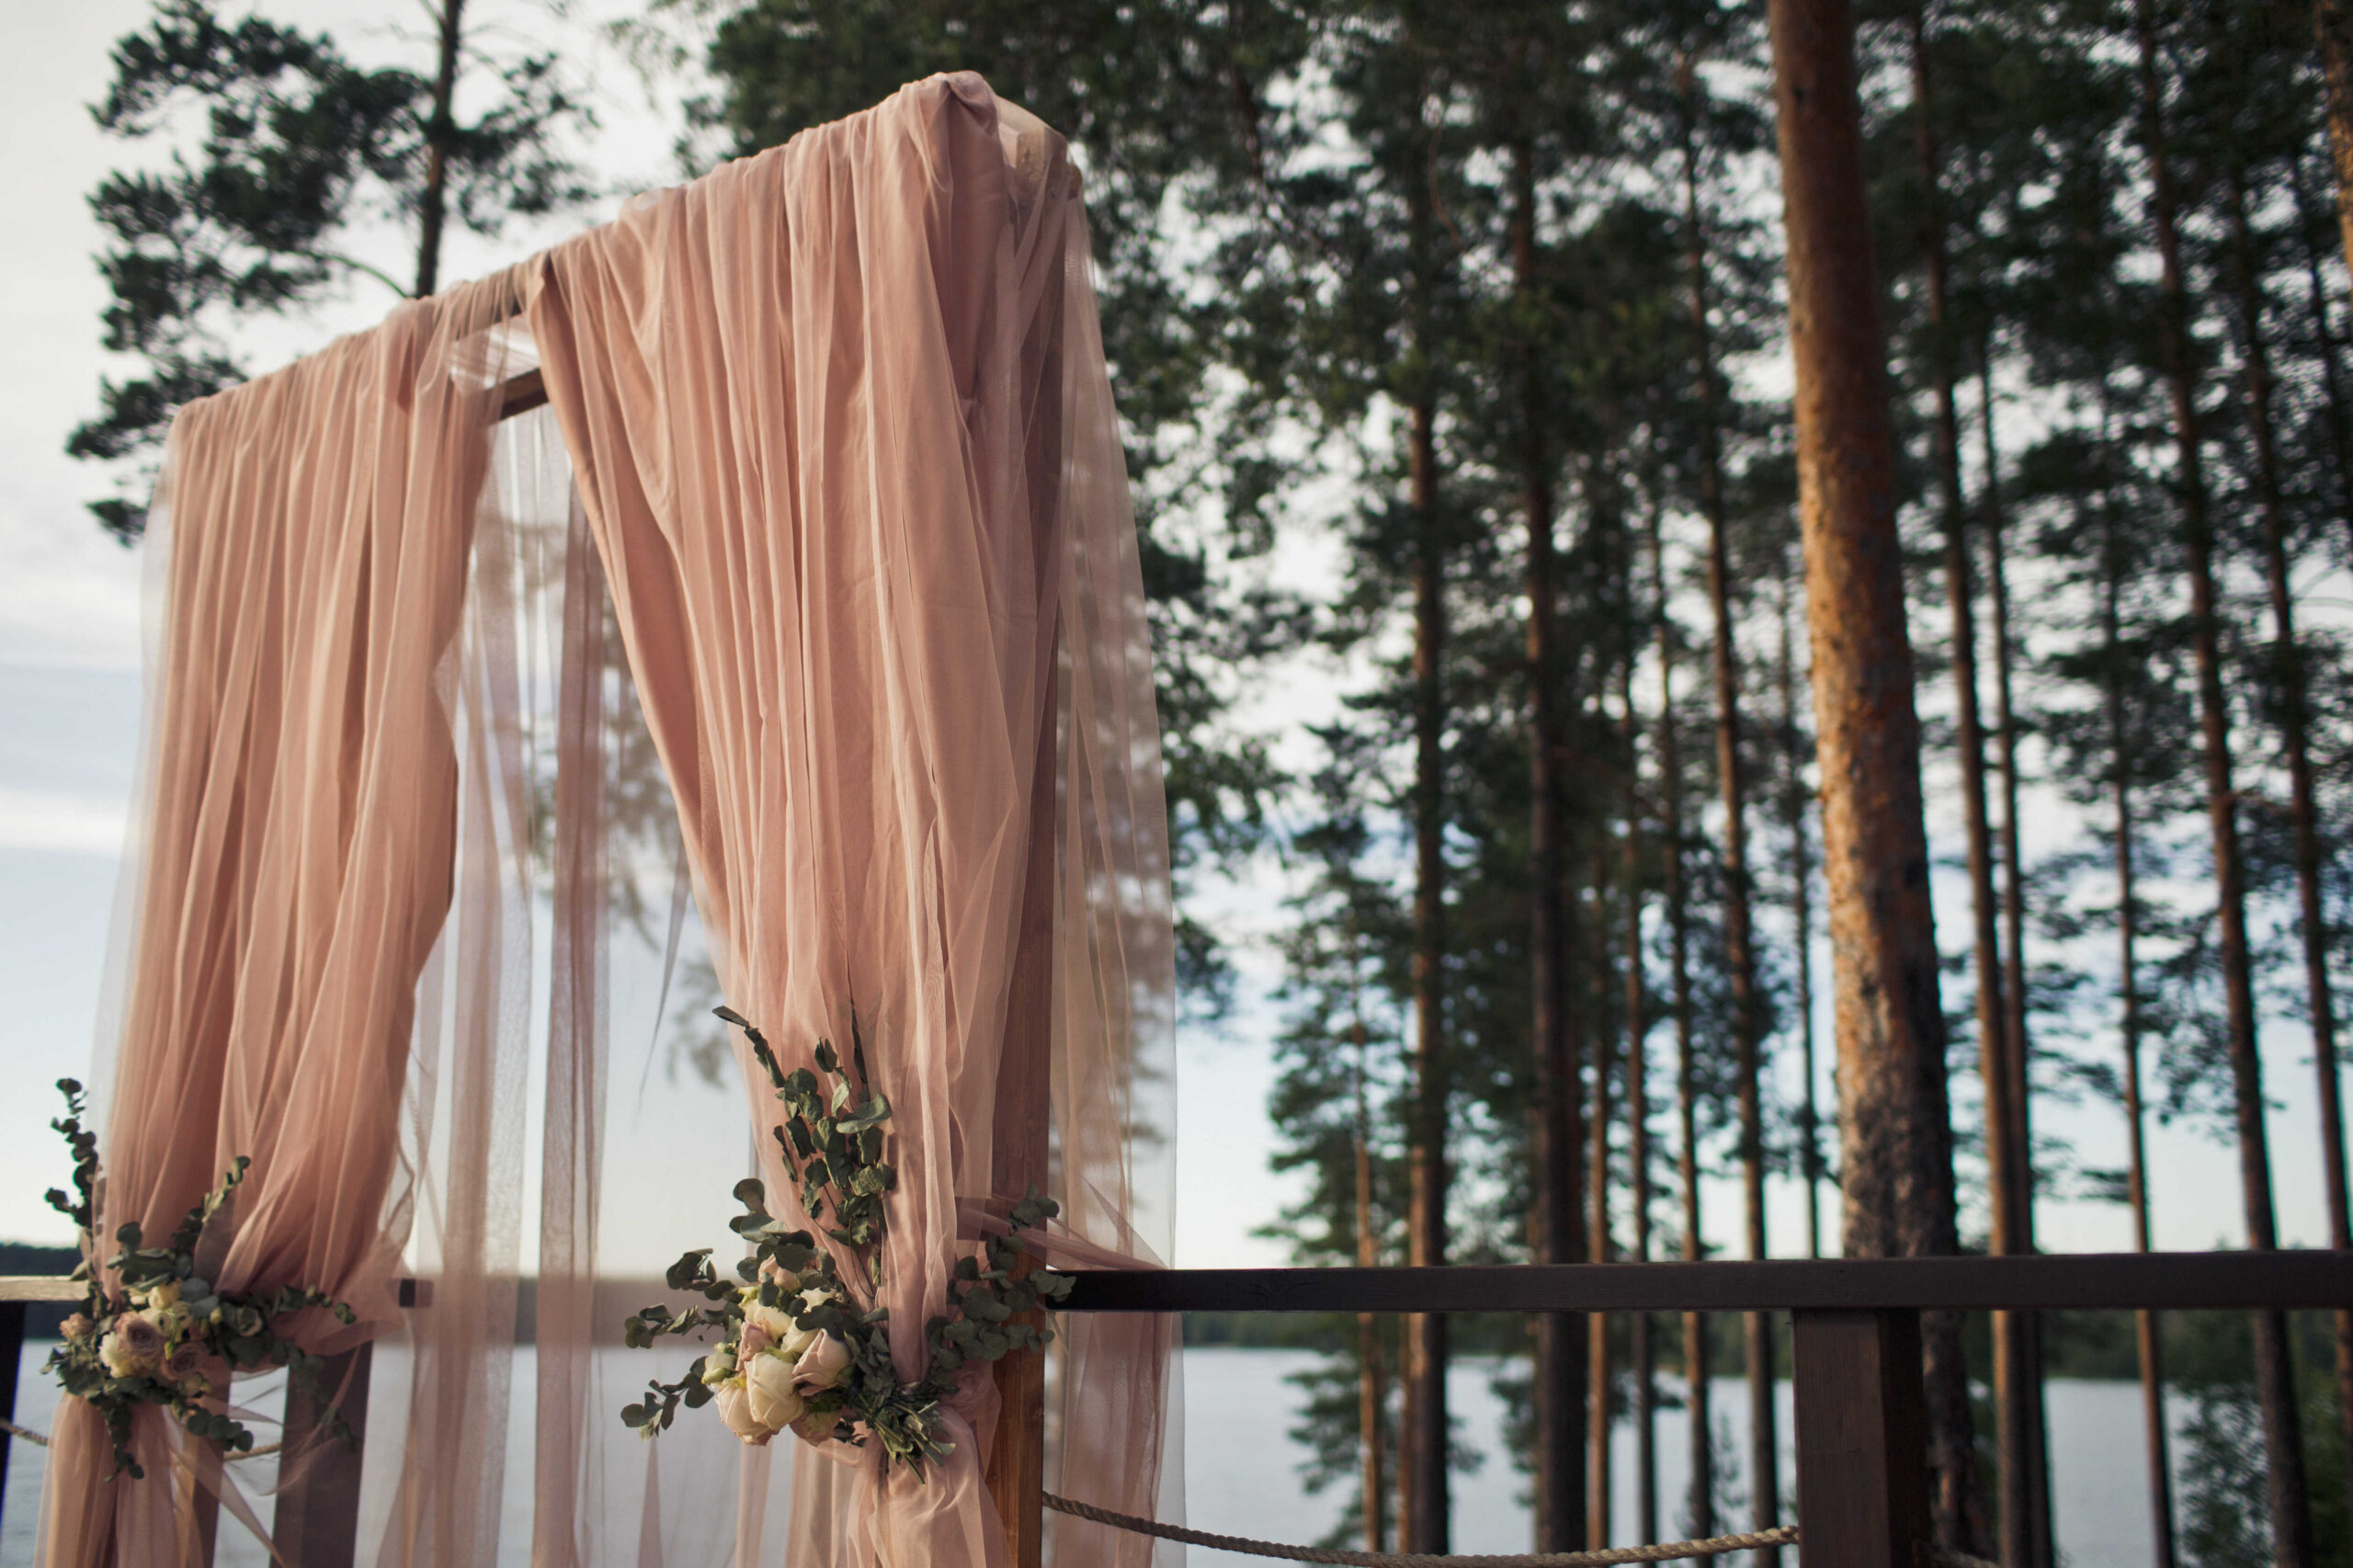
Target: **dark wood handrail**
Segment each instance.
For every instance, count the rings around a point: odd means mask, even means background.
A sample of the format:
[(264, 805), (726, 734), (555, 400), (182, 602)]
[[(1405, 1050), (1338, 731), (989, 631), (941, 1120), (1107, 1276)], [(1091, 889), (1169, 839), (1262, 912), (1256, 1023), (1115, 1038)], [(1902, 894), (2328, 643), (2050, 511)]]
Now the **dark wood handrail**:
[(2290, 1251), (1958, 1256), (1885, 1259), (1665, 1262), (1556, 1266), (1072, 1271), (1073, 1290), (1063, 1309), (1076, 1312), (1500, 1312), (1954, 1309), (2165, 1309), (2322, 1308), (2353, 1305), (2353, 1255), (2316, 1250)]

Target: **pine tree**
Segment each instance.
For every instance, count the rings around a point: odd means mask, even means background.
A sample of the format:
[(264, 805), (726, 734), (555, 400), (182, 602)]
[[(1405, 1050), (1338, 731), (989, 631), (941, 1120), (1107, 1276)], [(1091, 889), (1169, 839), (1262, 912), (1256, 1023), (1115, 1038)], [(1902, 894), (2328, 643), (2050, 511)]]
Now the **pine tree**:
[[(1796, 426), (1831, 930), (1836, 963), (1842, 1124), (1843, 1251), (1856, 1256), (1942, 1254), (1955, 1250), (1949, 1122), (1944, 1084), (1944, 1039), (1920, 787), (1919, 742), (1894, 507), (1894, 449), (1870, 220), (1864, 187), (1852, 10), (1841, 0), (1773, 0), (1769, 10), (1796, 381)], [(1971, 1465), (1970, 1425), (1957, 1323), (1930, 1313), (1924, 1330), (1939, 1540), (1962, 1547)]]
[[(356, 277), (373, 279), (396, 297), (430, 295), (439, 285), (443, 241), (451, 217), (479, 233), (495, 233), (508, 216), (541, 214), (585, 201), (589, 187), (559, 144), (587, 115), (547, 52), (493, 61), (498, 85), (486, 112), (461, 121), (454, 108), (461, 68), (481, 52), (459, 0), (438, 0), (431, 72), (357, 66), (325, 34), (305, 34), (255, 15), (227, 25), (205, 0), (160, 0), (151, 23), (115, 45), (113, 83), (92, 114), (103, 131), (133, 141), (179, 130), (200, 110), (204, 132), (193, 162), (176, 154), (163, 172), (110, 172), (89, 199), (109, 244), (99, 259), (112, 299), (104, 315), (106, 349), (143, 360), (140, 376), (102, 382), (100, 415), (76, 427), (66, 447), (72, 456), (114, 464), (122, 480), (119, 494), (90, 505), (102, 528), (128, 543), (142, 530), (154, 455), (177, 408), (247, 377), (230, 340), (242, 322), (313, 303)], [(414, 228), (414, 267), (402, 278), (352, 254), (352, 229), (385, 218)]]
[[(2245, 878), (2237, 816), (2230, 719), (2225, 701), (2214, 562), (2215, 537), (2210, 513), (2196, 388), (2197, 369), (2181, 251), (2180, 204), (2168, 147), (2153, 0), (2136, 0), (2135, 13), (2142, 97), (2142, 142), (2151, 170), (2152, 211), (2160, 259), (2160, 337), (2177, 450), (2176, 485), (2186, 559), (2224, 992), (2248, 1246), (2271, 1251), (2277, 1244), (2245, 907)], [(2256, 1377), (2264, 1422), (2274, 1552), (2285, 1568), (2302, 1568), (2312, 1561), (2310, 1517), (2296, 1400), (2284, 1312), (2254, 1313)]]

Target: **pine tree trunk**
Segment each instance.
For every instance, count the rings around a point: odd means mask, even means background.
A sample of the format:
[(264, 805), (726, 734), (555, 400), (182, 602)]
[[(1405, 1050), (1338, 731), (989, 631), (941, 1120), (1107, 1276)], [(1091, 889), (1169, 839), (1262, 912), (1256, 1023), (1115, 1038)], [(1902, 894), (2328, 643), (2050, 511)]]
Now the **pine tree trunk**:
[[(2324, 274), (2322, 247), (2312, 242), (2311, 198), (2301, 154), (2288, 161), (2298, 229), (2304, 254), (2308, 300), (2315, 347), (2325, 393), (2326, 424), (2335, 464), (2340, 520), (2353, 540), (2353, 411), (2349, 411), (2336, 352), (2337, 346)], [(2348, 1452), (2353, 1452), (2353, 1438), (2348, 1438)]]
[[(2005, 1058), (2013, 1159), (2010, 1180), (2015, 1217), (2014, 1244), (2020, 1253), (2035, 1252), (2033, 1144), (2030, 1082), (2031, 1040), (2028, 1022), (2018, 748), (2012, 685), (2014, 660), (1991, 368), (1991, 341), (1981, 344), (1979, 359), (1981, 436), (1985, 474), (1984, 494), (1990, 618), (1995, 653), (1995, 730), (2003, 791), (2003, 826), (1998, 840), (2002, 859)], [(2056, 1560), (2052, 1517), (2040, 1316), (2030, 1312), (2008, 1313), (2015, 1336), (2026, 1442), (2025, 1471), (2028, 1526), (2036, 1568), (2051, 1568)]]
[(1785, 828), (1790, 843), (1795, 981), (1802, 1082), (1799, 1117), (1801, 1172), (1805, 1191), (1808, 1256), (1823, 1256), (1819, 1191), (1823, 1176), (1818, 1124), (1812, 952), (1813, 936), (1812, 881), (1813, 872), (1809, 837), (1791, 623), (1794, 574), (1784, 571), (1779, 608), (1779, 679), (1784, 764), (1788, 771), (1784, 792)]
[[(1386, 1551), (1389, 1536), (1388, 1457), (1386, 1440), (1387, 1379), (1380, 1315), (1363, 1312), (1357, 1316), (1359, 1390), (1360, 1506), (1365, 1551)], [(1375, 1210), (1372, 1153), (1373, 1126), (1369, 1095), (1370, 1040), (1357, 988), (1362, 960), (1353, 918), (1347, 927), (1352, 1040), (1355, 1055), (1354, 1108), (1354, 1219), (1358, 1267), (1377, 1267), (1381, 1260), (1380, 1228)]]
[[(1525, 315), (1515, 357), (1520, 400), (1521, 475), (1527, 540), (1526, 585), (1530, 606), (1525, 636), (1530, 712), (1531, 866), (1530, 990), (1536, 1119), (1531, 1151), (1537, 1262), (1557, 1264), (1582, 1261), (1578, 1157), (1581, 1142), (1577, 1017), (1566, 1004), (1567, 905), (1558, 768), (1563, 757), (1556, 634), (1554, 506), (1539, 341), (1533, 148), (1524, 141), (1514, 149), (1512, 243), (1517, 304)], [(1546, 1314), (1533, 1324), (1537, 1541), (1540, 1551), (1568, 1551), (1583, 1546), (1586, 1525), (1585, 1320), (1578, 1314)]]
[[(1445, 858), (1444, 733), (1447, 704), (1443, 670), (1448, 626), (1445, 589), (1446, 553), (1435, 446), (1435, 390), (1426, 379), (1408, 407), (1409, 502), (1415, 519), (1415, 881), (1412, 970), (1415, 1027), (1415, 1069), (1416, 1096), (1409, 1178), (1409, 1264), (1438, 1267), (1447, 1262), (1448, 1128), (1450, 1091), (1444, 1004)], [(1404, 1543), (1407, 1551), (1445, 1553), (1450, 1540), (1448, 1459), (1448, 1319), (1438, 1312), (1407, 1317)], [(1429, 270), (1436, 247), (1428, 194), (1420, 181), (1408, 181), (1414, 251), (1424, 275), (1416, 281), (1415, 340), (1429, 343)]]
[[(1377, 1552), (1388, 1550), (1385, 1431), (1386, 1382), (1378, 1314), (1362, 1312), (1358, 1318), (1359, 1370), (1360, 1499), (1365, 1550)], [(1362, 1268), (1378, 1267), (1380, 1253), (1372, 1214), (1371, 1169), (1369, 1119), (1363, 1102), (1362, 1080), (1358, 1080), (1358, 1128), (1355, 1150), (1355, 1170), (1358, 1262)]]
[(2353, 17), (2348, 17), (2346, 0), (2314, 0), (2314, 15), (2317, 48), (2323, 70), (2324, 92), (2330, 153), (2335, 181), (2341, 242), (2348, 267), (2353, 267)]
[[(1654, 509), (1650, 522), (1661, 689), (1657, 743), (1661, 779), (1663, 891), (1668, 921), (1672, 1005), (1677, 1040), (1677, 1102), (1682, 1259), (1690, 1263), (1703, 1260), (1695, 1055), (1689, 966), (1681, 765), (1674, 692), (1675, 661), (1660, 517)], [(1690, 1477), (1684, 1529), (1694, 1539), (1716, 1534), (1713, 1487), (1714, 1465), (1708, 1324), (1704, 1314), (1694, 1312), (1682, 1314), (1682, 1344), (1687, 1398)]]
[[(2160, 332), (2177, 456), (2177, 480), (2189, 575), (2190, 619), (2218, 903), (2217, 925), (2227, 1016), (2247, 1244), (2254, 1251), (2273, 1251), (2277, 1244), (2248, 936), (2214, 574), (2214, 541), (2203, 477), (2188, 303), (2181, 265), (2177, 202), (2165, 146), (2151, 0), (2136, 0), (2144, 147), (2152, 167), (2153, 202), (2160, 264)], [(2284, 1312), (2272, 1309), (2253, 1313), (2256, 1385), (2264, 1420), (2272, 1552), (2280, 1568), (2308, 1568), (2313, 1558), (2302, 1446)]]
[[(1948, 312), (1949, 265), (1925, 4), (1911, 11), (1911, 60), (1915, 154), (1924, 195), (1924, 222), (1918, 242), (1925, 268), (1933, 402), (1934, 463), (1939, 497), (1956, 710), (1956, 736), (1972, 909), (1975, 1016), (1984, 1105), (1990, 1250), (1998, 1256), (2018, 1254), (2022, 1248), (2018, 1146), (2008, 1022), (1984, 766), (1972, 564), (1961, 468), (1954, 328)], [(1995, 1312), (1992, 1315), (1999, 1556), (2006, 1568), (2040, 1568), (2032, 1527), (2032, 1447), (2028, 1412), (2029, 1376), (2025, 1333), (2018, 1313)]]
[[(1722, 478), (1716, 381), (1710, 315), (1706, 244), (1698, 192), (1696, 76), (1687, 70), (1681, 84), (1685, 100), (1683, 168), (1686, 191), (1686, 240), (1699, 412), (1699, 472), (1702, 507), (1710, 528), (1708, 580), (1713, 625), (1712, 657), (1718, 770), (1725, 817), (1722, 849), (1725, 959), (1733, 1018), (1746, 1256), (1760, 1260), (1767, 1256), (1761, 1094), (1761, 1046), (1754, 952), (1737, 652), (1731, 610), (1728, 526)], [(1749, 1469), (1753, 1529), (1771, 1529), (1779, 1523), (1778, 1451), (1771, 1320), (1766, 1312), (1745, 1313), (1744, 1333), (1749, 1400)], [(1758, 1568), (1776, 1568), (1778, 1548), (1756, 1552)]]
[[(2102, 626), (2107, 676), (2104, 697), (2111, 761), (2120, 953), (2120, 1024), (2123, 1092), (2129, 1138), (2128, 1193), (2137, 1252), (2147, 1253), (2151, 1246), (2140, 1049), (2142, 1020), (2137, 974), (2138, 920), (2132, 789), (2133, 752), (2123, 692), (2120, 610), (2125, 562), (2112, 495), (2103, 500), (2104, 540)], [(2160, 1324), (2156, 1312), (2143, 1310), (2135, 1313), (2136, 1345), (2143, 1407), (2146, 1460), (2155, 1568), (2177, 1568)], [(2105, 438), (2107, 387), (2103, 375), (2103, 435)]]
[[(1950, 1254), (1956, 1246), (1950, 1130), (1944, 1072), (1945, 1047), (1920, 779), (1919, 738), (1895, 506), (1896, 476), (1876, 268), (1863, 175), (1852, 12), (1847, 0), (1771, 0), (1768, 5), (1787, 250), (1798, 459), (1839, 1064), (1843, 1253), (1854, 1257)], [(1971, 1418), (1956, 1314), (1924, 1313), (1925, 1366), (1939, 1542), (1952, 1549), (1974, 1546)]]
[(415, 297), (423, 298), (436, 293), (447, 206), (447, 189), (449, 154), (455, 141), (454, 95), (460, 57), (462, 0), (441, 0), (438, 21), (438, 63), (429, 118), (425, 130), (425, 170), (419, 199), (419, 243)]
[[(1586, 1550), (1608, 1550), (1611, 1527), (1612, 1471), (1610, 1444), (1613, 1375), (1608, 1314), (1597, 1312), (1586, 1316), (1587, 1415), (1586, 1458)], [(1586, 1243), (1588, 1262), (1606, 1263), (1612, 1260), (1608, 1205), (1608, 1128), (1612, 1113), (1611, 1076), (1614, 1065), (1607, 1032), (1595, 1036), (1590, 1115), (1585, 1119), (1588, 1154)], [(1608, 872), (1606, 838), (1597, 835), (1592, 872), (1593, 980), (1592, 1006), (1595, 1017), (1605, 1017), (1611, 972), (1607, 944)]]
[[(2325, 1190), (2332, 1248), (2353, 1249), (2353, 1220), (2349, 1220), (2339, 1067), (2322, 882), (2322, 854), (2314, 778), (2309, 745), (2310, 708), (2305, 657), (2296, 631), (2273, 409), (2274, 386), (2263, 317), (2264, 302), (2248, 218), (2244, 169), (2234, 170), (2230, 189), (2232, 227), (2237, 252), (2248, 430), (2253, 448), (2267, 589), (2273, 623), (2280, 716), (2290, 785), (2290, 811), (2311, 1029), (2317, 1079)], [(2353, 1311), (2339, 1309), (2334, 1315), (2339, 1417), (2347, 1423), (2347, 1463), (2353, 1464)]]
[[(1626, 963), (1624, 981), (1626, 1104), (1632, 1262), (1650, 1262), (1651, 1159), (1647, 1071), (1648, 1003), (1643, 937), (1643, 803), (1639, 790), (1641, 723), (1634, 690), (1639, 652), (1634, 551), (1629, 535), (1623, 560), (1623, 600), (1629, 634), (1626, 654), (1620, 665), (1626, 764), (1629, 779), (1638, 781), (1627, 796), (1623, 871), (1625, 890), (1624, 931)], [(1655, 1367), (1649, 1312), (1635, 1312), (1629, 1321), (1638, 1539), (1644, 1543), (1659, 1540), (1655, 1441)]]

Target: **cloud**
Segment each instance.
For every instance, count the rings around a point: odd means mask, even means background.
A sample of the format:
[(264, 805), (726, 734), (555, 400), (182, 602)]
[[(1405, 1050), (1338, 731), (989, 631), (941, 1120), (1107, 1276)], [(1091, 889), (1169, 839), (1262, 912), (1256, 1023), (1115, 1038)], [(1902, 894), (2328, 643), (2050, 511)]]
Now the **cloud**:
[(123, 848), (128, 815), (128, 801), (119, 796), (37, 790), (0, 785), (0, 851), (35, 851), (119, 856)]

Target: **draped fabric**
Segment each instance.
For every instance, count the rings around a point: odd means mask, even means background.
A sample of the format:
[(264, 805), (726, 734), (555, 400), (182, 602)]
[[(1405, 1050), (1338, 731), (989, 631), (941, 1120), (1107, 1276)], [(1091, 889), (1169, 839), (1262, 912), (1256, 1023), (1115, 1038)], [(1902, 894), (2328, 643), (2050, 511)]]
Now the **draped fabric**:
[[(1133, 525), (1094, 310), (1079, 185), (1061, 139), (967, 74), (916, 83), (877, 108), (652, 198), (534, 264), (529, 315), (647, 720), (674, 790), (699, 907), (730, 1004), (763, 1027), (789, 1069), (857, 1025), (889, 1102), (895, 1190), (881, 1293), (902, 1376), (919, 1376), (953, 1266), (996, 1199), (999, 1074), (1011, 1029), (1046, 1029), (1053, 1092), (1051, 1192), (1093, 1255), (1149, 1263), (1166, 1198), (1140, 1185), (1132, 1141), (1173, 1133), (1136, 1091), (1165, 1068), (1172, 977), (1165, 815)], [(878, 1450), (797, 1453), (790, 1562), (1000, 1568), (1005, 1539), (983, 1480), (996, 1411), (994, 1384), (976, 1369), (945, 1416), (953, 1452), (927, 1481), (882, 1469)], [(1060, 1371), (1059, 1485), (1088, 1500), (1138, 1514), (1166, 1508), (1160, 1460), (1170, 1325), (1145, 1319), (1070, 1335)], [(1050, 1006), (1032, 1020), (1015, 999), (1025, 911), (1051, 916)], [(764, 1078), (738, 1050), (772, 1206), (791, 1211)], [(745, 1457), (736, 1561), (763, 1560), (766, 1452)], [(1063, 1532), (1063, 1564), (1149, 1557), (1150, 1545), (1090, 1528)]]
[[(167, 1230), (239, 1154), (254, 1164), (205, 1267), (228, 1290), (318, 1285), (360, 1310), (350, 1328), (313, 1313), (298, 1336), (314, 1353), (380, 1342), (367, 1424), (358, 1559), (388, 1568), (586, 1567), (1005, 1568), (1004, 1534), (984, 1483), (998, 1407), (990, 1373), (975, 1369), (946, 1416), (952, 1454), (926, 1482), (844, 1447), (745, 1449), (707, 1412), (643, 1444), (616, 1416), (648, 1370), (674, 1377), (691, 1353), (620, 1351), (617, 1301), (597, 1290), (614, 1174), (707, 1211), (713, 1196), (669, 1192), (661, 1148), (608, 1144), (608, 919), (620, 885), (681, 849), (724, 993), (795, 1064), (858, 1021), (899, 1169), (882, 1290), (901, 1373), (916, 1376), (954, 1265), (999, 1218), (1027, 1154), (1064, 1211), (1044, 1250), (1075, 1267), (1154, 1265), (1168, 1250), (1174, 1074), (1166, 824), (1136, 540), (1095, 308), (1080, 185), (1060, 138), (967, 74), (917, 83), (876, 108), (629, 207), (620, 219), (503, 275), (401, 307), (381, 326), (181, 413), (151, 528), (164, 585), (132, 853), (118, 905), (116, 1016), (98, 1074), (107, 1181), (98, 1232)], [(117, 1481), (96, 1414), (65, 1401), (45, 1485), (42, 1560), (52, 1568), (202, 1562), (210, 1499), (266, 1532), (272, 1464), (223, 1463), (149, 1407), (133, 1434), (149, 1482)], [(1180, 1518), (1170, 1319), (1110, 1316), (1057, 1324), (1047, 1486), (1117, 1510)], [(1059, 1568), (1142, 1567), (1150, 1541), (1058, 1520)], [(777, 1107), (741, 1055), (756, 1162), (780, 1214), (791, 1201), (768, 1133)], [(536, 1258), (523, 1244), (530, 1062), (543, 1057)], [(505, 420), (506, 381), (537, 363), (551, 409)], [(676, 804), (620, 771), (649, 743)], [(299, 1441), (273, 1469), (281, 1484), (320, 1461)], [(517, 1328), (533, 1336), (531, 1394), (518, 1397)], [(745, 1121), (731, 1108), (710, 1142), (740, 1148)], [(401, 1312), (392, 1283), (405, 1274), (428, 1301)], [(282, 1530), (272, 1550), (301, 1568), (304, 1540)]]
[[(527, 878), (512, 655), (511, 541), (504, 528), (477, 529), (507, 343), (489, 327), (517, 307), (512, 274), (402, 307), (384, 324), (278, 372), (187, 407), (174, 426), (157, 505), (157, 550), (168, 542), (163, 631), (153, 662), (135, 862), (118, 911), (119, 1023), (103, 1072), (101, 1265), (121, 1224), (164, 1235), (240, 1155), (253, 1166), (199, 1265), (225, 1290), (315, 1285), (353, 1304), (357, 1324), (307, 1313), (297, 1337), (321, 1354), (372, 1339), (401, 1323), (394, 1290), (426, 1166), (438, 1167), (432, 1233), (438, 1304), (414, 1324), (422, 1437), (440, 1456), (433, 1473), (400, 1477), (403, 1512), (442, 1548), (405, 1559), (472, 1562), (495, 1528), (506, 1354), (511, 1353), (520, 1100), (514, 1027), (528, 1013)], [(116, 1479), (102, 1422), (71, 1399), (63, 1405), (45, 1491), (42, 1560), (54, 1567), (202, 1561), (193, 1488), (218, 1494), (251, 1523), (252, 1507), (218, 1460), (151, 1405), (137, 1412), (132, 1445), (152, 1480)], [(277, 1468), (298, 1475), (313, 1456), (298, 1446)]]

